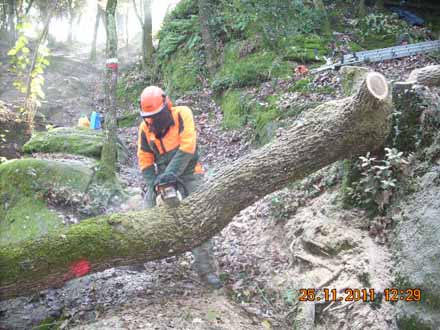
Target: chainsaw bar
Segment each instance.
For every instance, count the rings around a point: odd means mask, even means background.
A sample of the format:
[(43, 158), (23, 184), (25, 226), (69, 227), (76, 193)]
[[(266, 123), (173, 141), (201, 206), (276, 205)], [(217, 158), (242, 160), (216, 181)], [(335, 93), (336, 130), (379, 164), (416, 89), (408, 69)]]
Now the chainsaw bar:
[(313, 73), (334, 69), (338, 69), (342, 66), (372, 62), (377, 62), (385, 60), (394, 59), (425, 53), (437, 51), (440, 51), (440, 39), (435, 41), (430, 41), (413, 44), (410, 44), (367, 51), (355, 52), (351, 54), (344, 55), (341, 61), (331, 64), (327, 64), (311, 71)]

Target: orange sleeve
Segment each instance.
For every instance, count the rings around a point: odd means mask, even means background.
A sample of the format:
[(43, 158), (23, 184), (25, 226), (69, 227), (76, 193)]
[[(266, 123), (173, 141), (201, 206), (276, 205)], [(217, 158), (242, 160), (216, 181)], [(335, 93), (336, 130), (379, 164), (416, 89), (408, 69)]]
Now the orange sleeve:
[(145, 130), (145, 123), (142, 123), (139, 128), (138, 137), (138, 145), (137, 152), (139, 167), (141, 171), (153, 165), (154, 163), (154, 155), (152, 151), (150, 146), (149, 146)]
[(182, 119), (183, 129), (180, 134), (180, 145), (179, 149), (185, 153), (194, 154), (196, 150), (196, 131), (192, 111), (187, 107), (182, 107), (180, 113)]

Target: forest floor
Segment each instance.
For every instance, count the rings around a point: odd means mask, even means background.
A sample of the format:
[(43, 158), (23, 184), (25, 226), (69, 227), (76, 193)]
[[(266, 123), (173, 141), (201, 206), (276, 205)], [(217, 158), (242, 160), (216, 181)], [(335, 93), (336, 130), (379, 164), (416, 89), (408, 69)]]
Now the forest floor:
[[(385, 302), (318, 302), (311, 304), (298, 301), (300, 288), (328, 287), (342, 294), (345, 289), (374, 288), (378, 291), (391, 285), (391, 258), (386, 239), (389, 223), (380, 223), (381, 235), (372, 235), (370, 231), (372, 223), (361, 209), (343, 210), (339, 202), (340, 167), (336, 163), (287, 189), (271, 194), (240, 213), (214, 240), (215, 253), (224, 287), (219, 290), (211, 290), (202, 284), (191, 267), (192, 253), (144, 264), (141, 270), (129, 267), (112, 269), (68, 282), (63, 288), (45, 291), (37, 295), (0, 302), (0, 329), (51, 329), (51, 325), (64, 329), (158, 329), (217, 329), (294, 329), (295, 319), (312, 311), (315, 316), (315, 329), (330, 330), (375, 329), (379, 330), (396, 329), (393, 305)], [(54, 91), (47, 94), (48, 119), (58, 125), (74, 126), (82, 113), (87, 114), (101, 107), (103, 99), (102, 76), (98, 65), (89, 65), (82, 57), (71, 59), (60, 53), (57, 57), (60, 64), (49, 70), (46, 89)], [(203, 163), (208, 175), (252, 150), (250, 127), (228, 132), (222, 129), (222, 115), (209, 89), (175, 101), (190, 106), (195, 112)], [(136, 196), (106, 212), (142, 209), (141, 189), (142, 183), (136, 160), (137, 127), (119, 129), (119, 136), (133, 155), (128, 162), (120, 165), (120, 179)], [(372, 69), (382, 72), (390, 80), (404, 80), (412, 69), (433, 63), (428, 57), (419, 56), (371, 65)], [(314, 77), (315, 84), (333, 84), (336, 90), (336, 97), (341, 97), (339, 73), (328, 71)], [(284, 102), (322, 102), (330, 97), (317, 94), (306, 95), (286, 93)], [(14, 104), (14, 91), (6, 88), (7, 80), (2, 78), (1, 99)], [(262, 86), (258, 93), (270, 93), (271, 88)], [(45, 319), (46, 327), (35, 325)], [(290, 81), (279, 82), (281, 88)]]

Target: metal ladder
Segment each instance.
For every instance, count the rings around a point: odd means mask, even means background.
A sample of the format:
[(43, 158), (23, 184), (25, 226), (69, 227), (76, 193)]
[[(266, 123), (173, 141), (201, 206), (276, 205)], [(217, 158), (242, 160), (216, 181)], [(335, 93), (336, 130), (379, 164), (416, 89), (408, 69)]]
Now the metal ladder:
[(364, 63), (374, 62), (411, 56), (418, 54), (436, 51), (440, 51), (440, 39), (435, 41), (430, 41), (413, 44), (410, 44), (392, 47), (367, 51), (355, 52), (351, 54), (344, 55), (341, 61), (331, 64), (327, 64), (311, 71), (315, 73), (327, 70), (340, 68), (342, 66)]

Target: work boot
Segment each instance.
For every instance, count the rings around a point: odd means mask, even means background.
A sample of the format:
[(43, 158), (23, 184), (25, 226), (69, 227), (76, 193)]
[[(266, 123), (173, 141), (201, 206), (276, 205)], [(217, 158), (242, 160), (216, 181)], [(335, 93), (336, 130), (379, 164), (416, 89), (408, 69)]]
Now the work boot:
[(218, 269), (217, 264), (214, 258), (212, 250), (212, 241), (208, 240), (198, 247), (194, 248), (192, 252), (194, 256), (194, 261), (193, 266), (196, 271), (203, 282), (216, 289), (221, 288), (221, 282), (217, 275)]
[(214, 289), (220, 289), (222, 286), (222, 284), (218, 276), (214, 273), (210, 273), (204, 276), (204, 282)]

